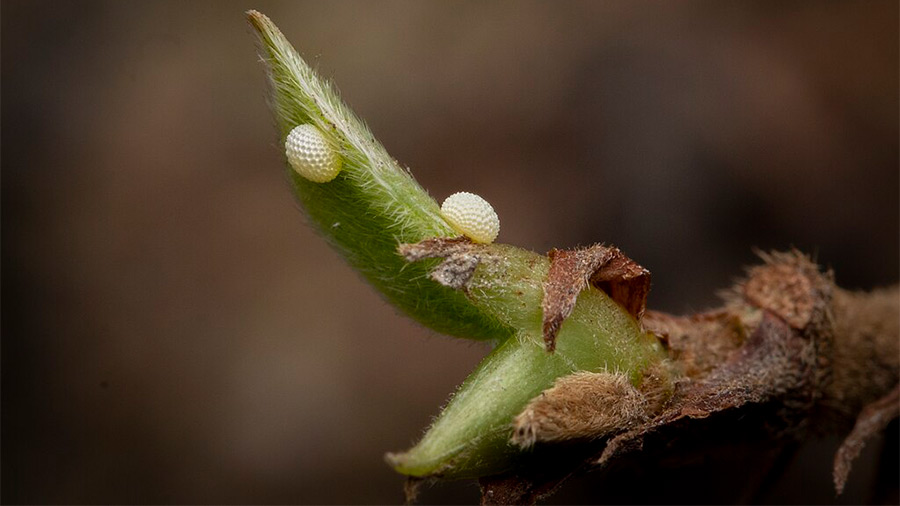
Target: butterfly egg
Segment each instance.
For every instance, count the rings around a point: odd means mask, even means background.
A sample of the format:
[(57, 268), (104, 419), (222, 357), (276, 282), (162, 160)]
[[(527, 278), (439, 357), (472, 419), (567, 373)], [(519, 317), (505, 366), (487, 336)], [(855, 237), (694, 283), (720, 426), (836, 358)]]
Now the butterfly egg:
[(340, 173), (342, 166), (342, 161), (340, 156), (317, 128), (310, 124), (301, 124), (292, 129), (285, 141), (285, 150), (288, 161), (292, 168), (301, 176), (316, 183), (324, 183), (332, 180)]
[(480, 196), (467, 192), (458, 192), (446, 198), (441, 207), (441, 213), (450, 225), (458, 232), (479, 243), (492, 243), (499, 233), (500, 224), (498, 216), (490, 204)]

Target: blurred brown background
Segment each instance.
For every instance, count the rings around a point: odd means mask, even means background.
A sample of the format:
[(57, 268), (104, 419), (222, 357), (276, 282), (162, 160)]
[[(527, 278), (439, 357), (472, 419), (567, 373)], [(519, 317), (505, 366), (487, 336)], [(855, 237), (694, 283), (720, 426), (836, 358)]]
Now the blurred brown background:
[[(486, 352), (485, 347), (434, 335), (396, 314), (307, 227), (288, 190), (280, 148), (264, 96), (264, 76), (242, 11), (253, 7), (271, 16), (301, 52), (337, 83), (345, 98), (398, 160), (439, 200), (456, 190), (476, 191), (492, 202), (504, 223), (500, 240), (540, 251), (600, 241), (617, 244), (655, 274), (650, 307), (682, 313), (715, 306), (715, 294), (755, 259), (751, 248), (798, 248), (814, 254), (848, 288), (869, 288), (898, 280), (898, 2), (359, 2), (68, 2), (4, 1), (2, 7), (2, 291), (2, 493), (4, 503), (390, 503), (402, 501), (401, 479), (382, 462), (382, 453), (411, 445), (450, 393)], [(807, 444), (788, 465), (787, 474), (763, 491), (664, 492), (665, 476), (601, 483), (599, 474), (575, 480), (554, 502), (663, 501), (861, 502), (884, 499), (897, 483), (896, 423), (885, 445), (868, 447), (844, 497), (836, 500), (830, 487), (830, 460), (837, 438)], [(473, 502), (478, 487), (463, 482), (424, 491), (423, 502)], [(700, 462), (694, 480), (713, 483), (720, 468)]]

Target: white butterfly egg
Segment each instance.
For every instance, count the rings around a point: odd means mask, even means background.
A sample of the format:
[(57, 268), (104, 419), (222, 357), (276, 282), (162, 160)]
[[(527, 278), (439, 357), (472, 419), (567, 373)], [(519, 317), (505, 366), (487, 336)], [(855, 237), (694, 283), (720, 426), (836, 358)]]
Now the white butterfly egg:
[(493, 242), (499, 233), (500, 226), (499, 217), (489, 203), (481, 197), (475, 194), (467, 192), (458, 192), (446, 198), (441, 207), (442, 214), (449, 224), (458, 232), (470, 238), (475, 242), (488, 244)]
[(323, 183), (331, 181), (340, 173), (342, 166), (342, 161), (340, 156), (329, 143), (318, 128), (310, 124), (301, 124), (291, 130), (285, 141), (285, 150), (288, 161), (293, 169), (304, 178), (317, 183)]

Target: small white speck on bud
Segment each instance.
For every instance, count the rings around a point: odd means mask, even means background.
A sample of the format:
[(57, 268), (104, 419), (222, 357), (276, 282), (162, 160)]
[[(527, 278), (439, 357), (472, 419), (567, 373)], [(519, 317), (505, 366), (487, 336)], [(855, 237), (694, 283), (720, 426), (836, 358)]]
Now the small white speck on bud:
[(493, 242), (499, 234), (500, 224), (499, 217), (489, 203), (481, 197), (475, 194), (467, 192), (458, 192), (446, 198), (441, 207), (441, 213), (447, 221), (455, 230), (471, 239), (475, 242), (488, 244)]
[(292, 129), (285, 141), (285, 151), (288, 161), (293, 169), (304, 178), (317, 183), (323, 183), (331, 181), (340, 173), (342, 166), (342, 161), (340, 156), (316, 127), (310, 124), (301, 124)]

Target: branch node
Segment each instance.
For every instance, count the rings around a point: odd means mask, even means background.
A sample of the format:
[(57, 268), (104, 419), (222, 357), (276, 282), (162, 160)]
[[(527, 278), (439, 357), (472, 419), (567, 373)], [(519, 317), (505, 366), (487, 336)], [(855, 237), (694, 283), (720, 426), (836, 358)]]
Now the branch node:
[(543, 317), (543, 335), (547, 352), (555, 351), (555, 341), (562, 323), (573, 312), (579, 293), (590, 284), (603, 291), (623, 307), (639, 322), (643, 315), (650, 286), (650, 272), (629, 258), (617, 248), (598, 244), (587, 248), (568, 250), (552, 249), (548, 254), (550, 261), (550, 267), (547, 279), (544, 285), (544, 298), (542, 303)]

